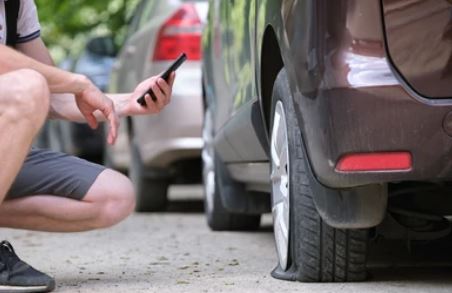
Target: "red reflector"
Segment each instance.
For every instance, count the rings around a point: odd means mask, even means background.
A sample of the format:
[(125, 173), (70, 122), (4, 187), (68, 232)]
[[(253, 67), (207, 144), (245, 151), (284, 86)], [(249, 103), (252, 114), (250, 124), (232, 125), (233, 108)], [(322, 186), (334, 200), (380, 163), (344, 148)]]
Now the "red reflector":
[(201, 42), (202, 24), (195, 7), (194, 3), (185, 3), (166, 21), (160, 29), (152, 58), (155, 61), (174, 60), (184, 51), (187, 55), (188, 60), (201, 60)]
[(381, 153), (367, 153), (349, 154), (342, 157), (339, 161), (336, 166), (336, 170), (344, 172), (361, 171), (380, 171), (403, 170), (410, 170), (412, 167), (412, 155), (408, 152), (383, 152)]

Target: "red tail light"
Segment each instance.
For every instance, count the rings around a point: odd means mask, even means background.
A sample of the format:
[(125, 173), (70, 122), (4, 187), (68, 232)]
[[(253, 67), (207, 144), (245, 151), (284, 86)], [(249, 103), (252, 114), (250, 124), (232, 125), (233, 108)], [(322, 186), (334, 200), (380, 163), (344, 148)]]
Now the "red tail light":
[(183, 52), (187, 53), (188, 60), (201, 60), (201, 41), (202, 25), (194, 4), (186, 3), (181, 6), (163, 25), (160, 29), (152, 61), (174, 60)]
[(342, 157), (339, 161), (336, 166), (336, 170), (343, 172), (370, 171), (399, 171), (410, 170), (412, 167), (412, 155), (408, 152), (384, 152), (380, 153), (363, 153), (349, 154)]

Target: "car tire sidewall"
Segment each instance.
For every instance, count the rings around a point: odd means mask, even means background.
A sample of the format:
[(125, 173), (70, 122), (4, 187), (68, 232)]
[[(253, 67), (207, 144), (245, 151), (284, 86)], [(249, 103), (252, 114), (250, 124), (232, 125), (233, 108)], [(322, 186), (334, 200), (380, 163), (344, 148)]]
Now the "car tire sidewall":
[(365, 268), (367, 249), (368, 229), (349, 230), (343, 229), (336, 229), (326, 224), (322, 219), (315, 206), (314, 199), (314, 194), (317, 188), (325, 188), (315, 179), (310, 166), (299, 123), (295, 110), (295, 104), (290, 89), (286, 72), (283, 68), (278, 75), (274, 86), (272, 98), (271, 127), (273, 127), (273, 119), (276, 103), (281, 100), (285, 112), (289, 155), (289, 198), (290, 202), (289, 217), (289, 231), (287, 269), (283, 273), (278, 272), (273, 275), (277, 277), (302, 281), (363, 281), (366, 275)]
[[(291, 127), (294, 127), (289, 124), (289, 115), (291, 115), (290, 111), (293, 111), (292, 101), (290, 100), (291, 96), (287, 96), (283, 89), (285, 85), (283, 84), (286, 78), (286, 74), (284, 68), (279, 73), (273, 89), (271, 109), (270, 132), (270, 142), (272, 140), (275, 112), (277, 103), (281, 102), (285, 114), (288, 145), (287, 145), (289, 153), (289, 162), (292, 162), (294, 150), (291, 141), (294, 138), (290, 135)], [(292, 228), (293, 226), (293, 217), (294, 213), (292, 209), (293, 209), (293, 181), (291, 177), (293, 173), (292, 170), (293, 164), (289, 163), (289, 225), (288, 227), (289, 231), (287, 263), (286, 270), (292, 266), (293, 260), (294, 251), (292, 251), (294, 246), (293, 242), (294, 240)], [(271, 198), (273, 208), (274, 202), (274, 197), (272, 191)], [(273, 172), (272, 168), (273, 164), (271, 162), (270, 167), (270, 173)], [(278, 267), (279, 265), (279, 258), (278, 260)]]

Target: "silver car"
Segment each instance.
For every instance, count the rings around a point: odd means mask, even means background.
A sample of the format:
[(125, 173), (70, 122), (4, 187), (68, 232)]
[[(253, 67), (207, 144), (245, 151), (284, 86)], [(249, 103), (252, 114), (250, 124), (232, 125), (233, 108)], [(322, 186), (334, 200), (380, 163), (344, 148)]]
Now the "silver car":
[(181, 52), (185, 52), (189, 59), (178, 69), (171, 102), (160, 114), (123, 119), (120, 130), (120, 138), (115, 146), (106, 148), (106, 162), (117, 169), (128, 169), (136, 188), (137, 200), (137, 211), (155, 211), (164, 209), (167, 202), (167, 192), (169, 184), (176, 182), (191, 183), (201, 179), (201, 171), (200, 155), (203, 144), (201, 135), (202, 117), (201, 56), (201, 40), (202, 28), (206, 21), (208, 6), (207, 1), (175, 1), (157, 0), (153, 1), (141, 1), (136, 10), (129, 26), (128, 37), (113, 67), (110, 83), (110, 92), (131, 92), (140, 81), (164, 71)]

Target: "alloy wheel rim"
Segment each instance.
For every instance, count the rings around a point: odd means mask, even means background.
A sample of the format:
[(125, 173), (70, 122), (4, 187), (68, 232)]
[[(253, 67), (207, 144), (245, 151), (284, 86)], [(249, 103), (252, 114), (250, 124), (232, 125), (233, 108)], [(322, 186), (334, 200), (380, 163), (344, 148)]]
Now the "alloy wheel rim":
[(282, 102), (278, 101), (275, 108), (271, 138), (271, 173), (272, 195), (272, 208), (274, 232), (275, 239), (279, 262), (280, 265), (283, 270), (287, 270), (288, 261), (289, 239), (289, 218), (290, 208), (289, 153), (286, 118), (284, 108)]
[(203, 177), (205, 193), (206, 209), (207, 207), (208, 212), (212, 212), (214, 204), (215, 180), (214, 150), (213, 145), (212, 124), (213, 126), (212, 115), (210, 109), (206, 109), (204, 121), (204, 125), (202, 133), (204, 145), (202, 152), (203, 168)]

